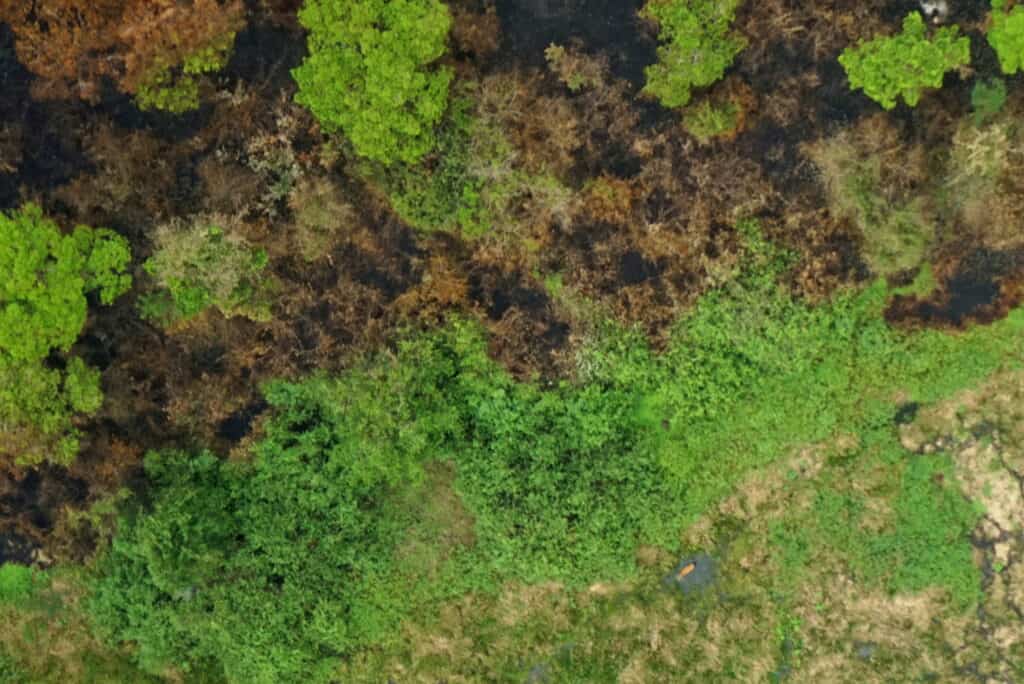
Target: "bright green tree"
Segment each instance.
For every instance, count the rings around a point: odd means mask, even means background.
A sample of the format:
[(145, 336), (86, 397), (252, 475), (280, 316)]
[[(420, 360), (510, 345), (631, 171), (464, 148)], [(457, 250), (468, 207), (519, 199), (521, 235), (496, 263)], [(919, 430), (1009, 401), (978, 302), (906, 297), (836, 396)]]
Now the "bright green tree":
[(691, 100), (691, 89), (710, 85), (721, 78), (736, 56), (746, 45), (745, 39), (731, 31), (731, 24), (741, 0), (651, 0), (642, 11), (642, 17), (656, 21), (660, 26), (659, 39), (664, 43), (658, 50), (659, 62), (647, 67), (645, 92), (656, 97), (667, 107), (683, 107)]
[(300, 88), (296, 100), (310, 109), (327, 132), (343, 131), (360, 155), (386, 164), (416, 162), (435, 147), (434, 128), (446, 110), (452, 71), (431, 66), (445, 51), (450, 22), (449, 10), (438, 0), (307, 0), (299, 14), (300, 21), (309, 31), (309, 58), (292, 73)]
[(862, 88), (865, 93), (887, 110), (895, 107), (897, 98), (902, 97), (909, 106), (916, 106), (924, 88), (941, 88), (945, 72), (970, 63), (970, 46), (968, 37), (958, 37), (959, 30), (957, 26), (944, 27), (937, 30), (930, 39), (926, 34), (926, 26), (920, 13), (914, 12), (904, 17), (902, 33), (889, 37), (879, 37), (844, 50), (839, 59), (847, 74), (851, 89)]
[(987, 39), (990, 44), (997, 54), (1002, 72), (1008, 75), (1014, 74), (1024, 66), (1024, 7), (1017, 5), (1007, 11), (1007, 0), (992, 0), (991, 4), (990, 27), (987, 33)]
[(78, 435), (71, 420), (76, 413), (94, 413), (102, 402), (98, 373), (75, 356), (68, 359), (61, 370), (46, 363), (51, 351), (68, 352), (82, 330), (87, 316), (86, 292), (97, 292), (102, 303), (107, 305), (130, 287), (131, 279), (125, 272), (131, 256), (126, 240), (109, 230), (77, 226), (71, 234), (63, 234), (37, 205), (29, 204), (16, 211), (0, 214), (0, 296), (0, 437), (0, 456), (11, 457), (27, 464), (49, 460), (68, 464), (78, 451)]

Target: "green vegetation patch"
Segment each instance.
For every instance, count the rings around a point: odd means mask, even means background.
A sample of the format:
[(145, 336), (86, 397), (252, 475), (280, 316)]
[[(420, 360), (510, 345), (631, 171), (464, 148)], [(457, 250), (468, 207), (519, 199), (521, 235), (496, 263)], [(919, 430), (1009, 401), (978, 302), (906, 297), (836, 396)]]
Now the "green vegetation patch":
[(193, 318), (208, 308), (215, 307), (226, 317), (240, 315), (259, 321), (270, 319), (270, 304), (271, 280), (263, 273), (269, 261), (265, 250), (250, 245), (247, 241), (224, 228), (225, 222), (217, 217), (199, 217), (189, 225), (174, 223), (160, 227), (156, 232), (156, 253), (144, 263), (146, 271), (156, 279), (162, 290), (141, 299), (142, 314), (149, 318), (167, 323)]
[(971, 93), (972, 121), (976, 127), (980, 127), (996, 116), (1002, 109), (1006, 102), (1007, 92), (1004, 80), (996, 78), (989, 81), (978, 81), (973, 87)]
[(1024, 7), (1016, 3), (1011, 9), (1007, 9), (1007, 0), (992, 0), (991, 4), (990, 23), (986, 36), (989, 43), (996, 52), (1003, 73), (1009, 75), (1017, 73), (1024, 64)]
[(7, 603), (16, 603), (24, 601), (32, 596), (36, 589), (40, 587), (43, 583), (38, 571), (30, 567), (11, 563), (0, 564), (0, 602)]
[(180, 65), (158, 64), (151, 69), (139, 84), (135, 94), (135, 100), (141, 110), (155, 109), (177, 114), (199, 108), (199, 77), (205, 74), (215, 73), (228, 64), (237, 33), (233, 31), (220, 36), (211, 44), (186, 57)]
[(900, 480), (900, 490), (895, 503), (895, 523), (892, 529), (872, 540), (868, 547), (869, 575), (888, 575), (887, 586), (894, 593), (913, 593), (934, 586), (947, 588), (957, 605), (968, 606), (978, 602), (981, 589), (981, 573), (973, 560), (969, 534), (983, 513), (979, 507), (965, 499), (957, 484), (949, 456), (913, 456), (907, 464)]
[(486, 111), (480, 102), (484, 86), (468, 83), (453, 100), (437, 130), (437, 148), (417, 164), (387, 166), (370, 162), (362, 165), (361, 172), (383, 191), (397, 214), (410, 225), (425, 232), (441, 231), (458, 232), (467, 237), (478, 237), (494, 230), (514, 230), (517, 223), (517, 207), (527, 201), (552, 211), (566, 202), (570, 191), (552, 174), (546, 171), (532, 172), (516, 163), (517, 152), (506, 135), (501, 118), (504, 112)]
[(740, 104), (731, 100), (727, 100), (719, 104), (706, 100), (690, 107), (684, 112), (683, 123), (686, 130), (704, 145), (716, 138), (727, 137), (735, 133), (740, 123), (742, 111)]
[[(478, 133), (480, 124), (473, 114), (472, 100), (456, 97), (438, 128), (436, 148), (427, 160), (415, 165), (367, 166), (364, 173), (376, 179), (386, 193), (391, 204), (400, 217), (412, 226), (428, 232), (442, 230), (452, 231), (459, 230), (467, 235), (478, 235), (490, 228), (489, 222), (485, 220), (481, 194), (484, 188), (484, 181), (473, 173), (474, 135)], [(506, 159), (512, 155), (507, 143), (503, 147)]]
[(861, 89), (885, 109), (892, 109), (900, 97), (910, 106), (916, 106), (925, 88), (941, 88), (945, 72), (970, 63), (970, 46), (968, 37), (958, 37), (959, 29), (955, 26), (938, 28), (929, 39), (924, 21), (919, 12), (912, 12), (903, 19), (902, 33), (889, 37), (879, 37), (844, 50), (839, 59), (847, 74), (852, 89)]
[(102, 304), (109, 304), (130, 287), (131, 278), (126, 272), (131, 256), (126, 240), (109, 230), (79, 226), (66, 235), (36, 205), (28, 204), (18, 210), (0, 214), (0, 270), (5, 274), (0, 284), (0, 456), (25, 464), (36, 464), (46, 460), (67, 465), (77, 455), (79, 434), (73, 423), (74, 415), (94, 413), (103, 402), (98, 372), (73, 355), (61, 370), (48, 364), (47, 359), (52, 350), (66, 355), (85, 325), (88, 310), (87, 293), (96, 292)]
[(647, 67), (644, 92), (659, 99), (666, 108), (681, 107), (689, 103), (692, 89), (708, 86), (721, 78), (736, 56), (746, 45), (745, 39), (731, 30), (731, 25), (741, 0), (653, 0), (645, 5), (641, 13), (643, 17), (658, 23), (661, 45), (658, 49), (658, 63)]
[[(932, 331), (910, 334), (888, 328), (881, 314), (888, 293), (884, 282), (816, 307), (794, 300), (776, 281), (791, 257), (762, 240), (755, 222), (738, 226), (748, 249), (746, 264), (732, 284), (707, 296), (679, 325), (667, 352), (656, 357), (637, 334), (607, 326), (581, 353), (576, 380), (547, 386), (518, 382), (488, 357), (480, 327), (458, 320), (442, 331), (407, 337), (393, 353), (370, 359), (339, 378), (270, 384), (266, 393), (274, 411), (250, 463), (222, 464), (209, 455), (150, 454), (150, 503), (127, 514), (95, 581), (90, 611), (107, 640), (138, 643), (138, 660), (151, 672), (167, 667), (224, 674), (229, 681), (278, 682), (302, 675), (327, 682), (343, 660), (374, 644), (395, 644), (397, 624), (470, 591), (493, 596), (504, 584), (552, 582), (580, 591), (594, 582), (636, 578), (639, 548), (681, 550), (678, 533), (726, 500), (754, 471), (774, 463), (798, 446), (853, 433), (864, 441), (851, 467), (864, 469), (859, 481), (880, 482), (872, 496), (885, 504), (872, 515), (863, 490), (824, 487), (811, 503), (772, 524), (770, 538), (784, 573), (795, 578), (829, 547), (868, 583), (903, 593), (944, 586), (966, 606), (978, 581), (964, 538), (978, 514), (958, 493), (947, 459), (904, 459), (891, 434), (896, 399), (931, 403), (1019, 358), (1022, 312), (987, 327), (952, 335)], [(800, 625), (777, 600), (773, 612), (790, 654)], [(604, 665), (587, 660), (584, 671), (602, 681), (622, 663), (614, 658)], [(739, 659), (736, 673), (754, 672)]]
[(435, 128), (446, 110), (452, 71), (431, 65), (444, 54), (451, 20), (446, 6), (437, 0), (307, 0), (298, 14), (301, 24), (308, 29), (309, 57), (292, 73), (300, 89), (295, 100), (308, 108), (328, 132), (343, 131), (359, 155), (385, 164), (416, 163), (436, 146)]

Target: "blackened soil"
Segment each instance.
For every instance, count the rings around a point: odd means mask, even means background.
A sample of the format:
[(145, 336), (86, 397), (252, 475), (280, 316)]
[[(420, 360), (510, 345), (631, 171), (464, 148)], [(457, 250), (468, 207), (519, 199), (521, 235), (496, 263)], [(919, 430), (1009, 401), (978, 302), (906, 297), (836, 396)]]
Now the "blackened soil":
[(0, 535), (0, 565), (8, 562), (26, 565), (30, 563), (34, 560), (34, 552), (37, 546), (21, 535), (13, 534), (8, 535)]
[(1005, 317), (1011, 309), (1019, 304), (1024, 294), (1024, 250), (998, 251), (977, 248), (969, 250), (955, 266), (950, 275), (942, 280), (935, 292), (924, 298), (913, 296), (895, 296), (885, 313), (887, 320), (894, 324), (960, 328), (970, 323), (988, 323)]
[(263, 400), (258, 400), (233, 413), (219, 424), (217, 433), (220, 438), (232, 443), (237, 442), (251, 432), (253, 421), (264, 411), (268, 408), (268, 404)]
[(565, 45), (574, 39), (582, 42), (585, 52), (602, 51), (609, 57), (613, 74), (629, 81), (638, 88), (644, 84), (644, 67), (656, 62), (656, 42), (653, 36), (645, 30), (637, 13), (644, 4), (643, 0), (497, 0), (496, 5), (503, 32), (503, 52), (529, 66), (539, 66), (545, 64), (544, 50), (552, 43)]

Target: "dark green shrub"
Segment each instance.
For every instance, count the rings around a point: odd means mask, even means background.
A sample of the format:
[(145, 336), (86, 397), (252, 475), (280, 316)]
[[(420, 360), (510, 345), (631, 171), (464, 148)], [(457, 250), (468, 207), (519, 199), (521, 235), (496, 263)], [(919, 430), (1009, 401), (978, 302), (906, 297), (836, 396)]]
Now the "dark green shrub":
[(892, 109), (900, 96), (910, 106), (917, 105), (924, 88), (941, 88), (945, 72), (970, 63), (970, 46), (968, 37), (958, 37), (959, 29), (955, 26), (939, 28), (928, 39), (926, 26), (920, 14), (914, 12), (904, 17), (902, 33), (889, 37), (879, 37), (844, 50), (839, 59), (847, 74), (852, 89), (859, 88), (886, 109)]
[(87, 317), (86, 292), (97, 292), (102, 303), (109, 304), (130, 287), (131, 279), (125, 272), (131, 258), (127, 243), (110, 230), (77, 226), (71, 234), (62, 234), (55, 223), (46, 218), (39, 207), (29, 203), (16, 212), (0, 213), (0, 271), (5, 274), (0, 285), (0, 437), (0, 456), (16, 458), (22, 464), (32, 464), (47, 460), (67, 464), (76, 457), (79, 436), (71, 420), (75, 414), (96, 412), (102, 402), (98, 372), (87, 367), (78, 357), (69, 357), (63, 370), (51, 367), (45, 362), (53, 349), (66, 354), (79, 335)]
[[(126, 517), (109, 553), (101, 559), (88, 608), (100, 633), (111, 642), (135, 642), (140, 665), (156, 674), (171, 665), (188, 672), (224, 675), (229, 682), (331, 681), (340, 658), (360, 646), (385, 640), (407, 600), (408, 586), (395, 583), (394, 547), (411, 522), (403, 510), (388, 505), (394, 490), (413, 486), (421, 474), (418, 462), (424, 455), (415, 435), (402, 439), (414, 414), (397, 410), (389, 415), (378, 406), (382, 388), (371, 374), (353, 374), (338, 383), (323, 381), (269, 387), (267, 397), (276, 411), (250, 464), (225, 465), (209, 454), (153, 453), (146, 458), (146, 471), (153, 484), (151, 505)], [(402, 397), (392, 392), (392, 408), (400, 408)]]
[(660, 25), (659, 39), (663, 44), (658, 49), (659, 63), (647, 67), (645, 92), (656, 97), (667, 107), (685, 106), (691, 99), (691, 89), (708, 86), (721, 78), (736, 56), (746, 45), (746, 40), (731, 31), (731, 24), (741, 0), (652, 0), (643, 7), (641, 15), (656, 22)]
[(1007, 0), (992, 0), (991, 4), (990, 23), (987, 33), (987, 39), (997, 55), (1003, 73), (1009, 75), (1017, 73), (1024, 65), (1024, 7), (1018, 4), (1014, 6), (1011, 10), (1007, 10)]
[(300, 21), (309, 31), (309, 58), (292, 73), (300, 88), (295, 100), (309, 108), (327, 132), (343, 131), (359, 154), (382, 163), (415, 163), (435, 147), (434, 128), (445, 112), (452, 73), (446, 68), (435, 68), (430, 65), (443, 55), (451, 18), (445, 5), (437, 0), (307, 0), (299, 14)]
[(973, 87), (971, 93), (972, 119), (975, 126), (981, 126), (994, 117), (1001, 111), (1006, 101), (1007, 93), (1005, 83), (1002, 79), (994, 79), (988, 82), (978, 81)]
[(271, 280), (263, 273), (269, 261), (266, 252), (225, 229), (229, 222), (222, 217), (198, 217), (188, 226), (178, 223), (161, 226), (155, 234), (156, 252), (145, 264), (146, 271), (155, 278), (164, 291), (145, 297), (141, 303), (143, 314), (150, 318), (167, 322), (192, 318), (210, 307), (216, 308), (226, 317), (240, 315), (259, 321), (270, 319), (270, 302)]

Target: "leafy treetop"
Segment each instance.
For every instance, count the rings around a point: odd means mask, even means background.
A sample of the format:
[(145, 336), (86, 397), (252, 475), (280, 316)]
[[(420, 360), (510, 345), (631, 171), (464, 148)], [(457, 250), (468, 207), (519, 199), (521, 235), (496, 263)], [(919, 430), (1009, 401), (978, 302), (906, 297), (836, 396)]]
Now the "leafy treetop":
[(109, 230), (77, 226), (70, 235), (62, 234), (54, 222), (45, 217), (38, 206), (28, 203), (18, 211), (0, 214), (0, 271), (5, 275), (0, 281), (0, 354), (16, 360), (29, 361), (44, 359), (53, 348), (67, 351), (77, 338), (86, 320), (87, 308), (85, 293), (98, 290), (101, 302), (108, 304), (129, 288), (131, 279), (124, 271), (130, 260), (130, 252), (124, 239)]
[(64, 464), (71, 463), (78, 451), (78, 433), (72, 421), (74, 414), (95, 412), (102, 402), (98, 371), (87, 366), (80, 358), (72, 357), (60, 369), (48, 367), (46, 360), (52, 350), (67, 351), (76, 340), (86, 320), (88, 304), (85, 293), (96, 291), (102, 303), (108, 304), (130, 287), (131, 279), (125, 272), (131, 257), (126, 241), (109, 230), (77, 226), (71, 234), (62, 234), (55, 223), (45, 217), (39, 207), (29, 203), (16, 212), (0, 213), (0, 272), (5, 274), (0, 284), (0, 457), (12, 457), (22, 464), (34, 464), (46, 460)]
[(309, 58), (292, 73), (300, 88), (296, 100), (310, 109), (327, 131), (343, 131), (360, 155), (387, 164), (396, 162), (415, 163), (435, 146), (434, 128), (446, 110), (451, 71), (445, 68), (430, 68), (430, 64), (443, 55), (451, 18), (445, 5), (437, 0), (307, 0), (299, 14), (300, 21), (309, 31)]
[(666, 43), (658, 48), (659, 62), (646, 68), (647, 83), (643, 91), (656, 97), (667, 107), (682, 107), (690, 101), (692, 88), (708, 86), (721, 78), (746, 43), (743, 38), (730, 32), (730, 27), (740, 0), (653, 0), (642, 9), (642, 16), (660, 23), (659, 39)]
[(909, 106), (916, 106), (925, 87), (940, 88), (946, 72), (970, 62), (970, 47), (968, 37), (958, 37), (958, 26), (939, 28), (930, 39), (926, 35), (925, 23), (919, 12), (913, 12), (904, 17), (902, 33), (889, 37), (879, 37), (844, 50), (839, 59), (847, 74), (852, 89), (860, 88), (885, 109), (892, 109), (900, 96)]
[(997, 54), (1002, 72), (1008, 75), (1016, 73), (1024, 66), (1024, 7), (1017, 5), (1010, 10), (1006, 10), (1007, 4), (1006, 0), (991, 0), (992, 12), (990, 16), (991, 24), (986, 36), (988, 41)]

